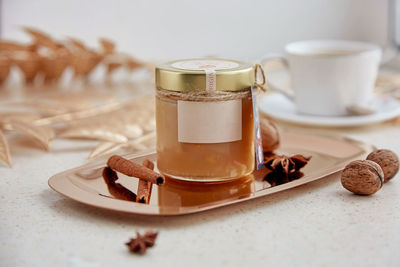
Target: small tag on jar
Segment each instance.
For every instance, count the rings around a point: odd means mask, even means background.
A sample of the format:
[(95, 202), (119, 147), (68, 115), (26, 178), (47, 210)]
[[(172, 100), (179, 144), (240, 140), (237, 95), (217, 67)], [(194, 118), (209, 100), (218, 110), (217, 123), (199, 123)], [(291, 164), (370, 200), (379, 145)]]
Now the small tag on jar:
[(191, 143), (220, 143), (237, 141), (242, 139), (242, 99), (234, 100), (208, 102), (203, 102), (187, 101), (177, 100), (177, 106), (178, 134), (178, 142)]
[(253, 115), (255, 140), (254, 145), (255, 143), (255, 153), (256, 153), (255, 157), (257, 170), (263, 168), (264, 164), (264, 159), (262, 142), (260, 126), (258, 108), (255, 92), (254, 87), (253, 85), (251, 88), (252, 99), (253, 111)]
[(215, 69), (211, 68), (210, 69), (206, 69), (204, 70), (206, 75), (206, 91), (210, 92), (211, 90), (212, 92), (216, 91), (216, 73)]

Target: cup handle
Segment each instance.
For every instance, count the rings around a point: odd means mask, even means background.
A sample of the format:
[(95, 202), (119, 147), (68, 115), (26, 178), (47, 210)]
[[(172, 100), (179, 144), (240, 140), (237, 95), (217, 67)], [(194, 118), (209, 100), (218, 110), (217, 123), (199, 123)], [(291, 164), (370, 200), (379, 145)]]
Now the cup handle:
[[(262, 65), (268, 62), (269, 61), (278, 60), (282, 62), (287, 70), (289, 70), (289, 65), (287, 60), (283, 54), (277, 53), (270, 53), (263, 56), (262, 57), (260, 61)], [(283, 95), (293, 102), (294, 98), (294, 93), (291, 89), (291, 92), (287, 92), (287, 91), (275, 86), (268, 81), (268, 78), (267, 81), (267, 87), (273, 91), (277, 92)]]

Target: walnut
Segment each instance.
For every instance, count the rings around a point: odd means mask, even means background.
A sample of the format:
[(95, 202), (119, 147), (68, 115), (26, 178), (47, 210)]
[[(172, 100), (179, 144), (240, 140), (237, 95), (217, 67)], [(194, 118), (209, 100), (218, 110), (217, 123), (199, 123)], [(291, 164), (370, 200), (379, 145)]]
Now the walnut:
[(266, 118), (260, 118), (260, 126), (262, 141), (263, 147), (263, 151), (266, 152), (271, 152), (279, 147), (280, 143), (280, 138), (278, 129), (274, 122)]
[(367, 160), (370, 160), (375, 162), (380, 165), (383, 171), (384, 175), (384, 182), (386, 182), (393, 178), (397, 173), (399, 170), (399, 159), (395, 153), (389, 150), (385, 149), (380, 149), (370, 153), (367, 157)]
[(356, 194), (363, 195), (368, 195), (373, 194), (379, 190), (382, 186), (384, 182), (384, 175), (381, 167), (375, 162), (368, 160), (357, 160), (348, 164), (345, 168), (342, 173), (341, 180), (343, 187), (352, 192)]

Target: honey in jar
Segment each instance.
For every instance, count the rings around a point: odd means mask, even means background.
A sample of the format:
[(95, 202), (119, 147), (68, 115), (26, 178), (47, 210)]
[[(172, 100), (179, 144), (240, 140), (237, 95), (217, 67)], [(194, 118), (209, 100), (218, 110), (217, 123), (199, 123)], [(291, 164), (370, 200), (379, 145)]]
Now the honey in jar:
[(157, 167), (161, 173), (172, 178), (191, 181), (212, 182), (217, 182), (235, 179), (250, 174), (254, 168), (254, 131), (251, 87), (254, 83), (254, 69), (253, 65), (233, 60), (213, 59), (189, 59), (169, 62), (158, 66), (156, 70), (156, 84), (157, 88), (156, 103), (157, 155)]

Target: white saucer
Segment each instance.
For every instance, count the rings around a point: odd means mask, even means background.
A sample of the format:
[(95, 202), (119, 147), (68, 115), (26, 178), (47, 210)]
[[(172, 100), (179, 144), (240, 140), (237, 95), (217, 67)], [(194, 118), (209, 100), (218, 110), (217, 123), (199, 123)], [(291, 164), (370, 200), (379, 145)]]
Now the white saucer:
[(373, 102), (376, 112), (370, 115), (356, 116), (317, 116), (298, 113), (296, 110), (295, 104), (290, 100), (284, 96), (278, 93), (264, 95), (260, 100), (259, 105), (260, 112), (261, 112), (277, 120), (293, 123), (305, 125), (332, 127), (343, 127), (360, 126), (384, 121), (400, 116), (400, 101), (388, 96), (381, 96), (377, 95)]

